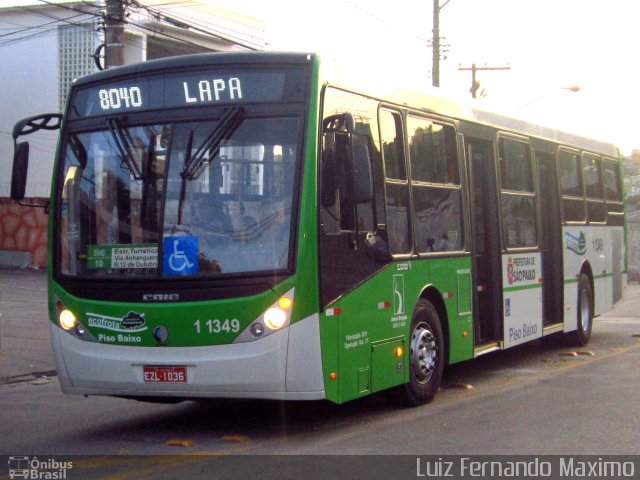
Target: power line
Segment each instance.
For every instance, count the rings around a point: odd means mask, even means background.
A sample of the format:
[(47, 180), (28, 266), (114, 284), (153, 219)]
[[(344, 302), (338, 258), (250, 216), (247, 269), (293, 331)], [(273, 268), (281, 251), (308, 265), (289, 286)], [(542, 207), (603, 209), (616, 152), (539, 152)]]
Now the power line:
[[(73, 23), (69, 20), (85, 15), (83, 14), (77, 14), (65, 18), (61, 18), (57, 19), (38, 25), (26, 27), (21, 30), (16, 31), (3, 34), (0, 34), (0, 39), (8, 36), (15, 35), (28, 31), (36, 29), (39, 29), (62, 22)], [(47, 18), (52, 18), (51, 16)]]
[[(86, 1), (82, 4), (93, 9), (77, 8), (67, 5), (54, 3), (48, 0), (36, 0), (43, 4), (74, 12), (76, 14), (60, 18), (36, 9), (25, 9), (31, 13), (48, 18), (53, 20), (37, 25), (30, 26), (14, 31), (0, 34), (0, 47), (12, 45), (24, 41), (37, 38), (51, 34), (61, 24), (65, 23), (99, 32), (103, 28), (95, 23), (95, 19), (105, 21), (105, 15), (100, 4)], [(239, 36), (244, 32), (230, 28), (224, 28), (224, 32), (217, 33), (208, 29), (202, 24), (187, 16), (173, 14), (169, 16), (161, 10), (146, 6), (134, 0), (124, 0), (129, 8), (133, 8), (139, 11), (143, 10), (158, 23), (163, 22), (173, 26), (223, 40), (232, 42), (252, 50), (259, 50), (262, 45), (254, 40), (247, 40)], [(167, 38), (182, 44), (201, 49), (211, 51), (215, 49), (150, 26), (136, 23), (125, 19), (123, 22), (143, 32), (150, 32), (161, 37)], [(175, 7), (184, 7), (186, 2), (169, 1), (159, 6), (168, 9)], [(94, 24), (76, 22), (83, 16), (94, 17)], [(191, 4), (196, 5), (202, 3), (196, 1)], [(249, 36), (256, 39), (255, 35)]]
[(464, 67), (460, 66), (457, 71), (471, 71), (472, 73), (471, 87), (469, 90), (472, 95), (472, 98), (477, 98), (477, 93), (480, 87), (480, 83), (476, 77), (476, 71), (498, 71), (511, 70), (510, 66), (486, 66), (478, 67), (475, 63), (468, 67)]
[[(72, 11), (77, 12), (85, 13), (85, 11), (80, 9), (75, 8), (68, 5), (55, 3), (48, 0), (36, 0), (44, 4)], [(101, 8), (99, 4), (91, 3), (83, 1), (82, 3), (86, 5), (91, 6), (95, 8)]]
[(0, 47), (4, 47), (14, 45), (24, 41), (40, 38), (46, 36), (55, 34), (56, 32), (55, 28), (51, 28), (42, 32), (36, 33), (26, 36), (14, 39), (8, 39), (0, 43)]
[(254, 42), (248, 42), (243, 38), (228, 32), (243, 33), (236, 30), (225, 28), (226, 32), (217, 33), (207, 29), (201, 24), (192, 19), (173, 14), (170, 16), (166, 15), (163, 11), (141, 4), (136, 0), (130, 0), (132, 5), (140, 9), (146, 10), (150, 15), (159, 21), (163, 21), (171, 25), (190, 30), (227, 41), (232, 41), (237, 44), (253, 50), (259, 49), (260, 45)]
[[(48, 35), (62, 24), (67, 24), (97, 32), (100, 30), (95, 23), (95, 18), (102, 19), (98, 4), (91, 2), (82, 2), (88, 7), (93, 8), (93, 11), (85, 8), (81, 9), (75, 8), (65, 5), (61, 5), (53, 3), (47, 0), (37, 0), (44, 4), (53, 7), (74, 12), (76, 14), (63, 17), (53, 15), (47, 11), (43, 11), (41, 7), (25, 8), (28, 13), (42, 17), (52, 19), (52, 20), (38, 25), (26, 26), (21, 29), (14, 29), (14, 31), (0, 34), (0, 39), (4, 39), (0, 43), (0, 47), (14, 45), (23, 41), (39, 38)], [(82, 16), (88, 19), (93, 19), (93, 23), (79, 21)], [(29, 32), (36, 32), (31, 34), (26, 34)]]
[(146, 26), (133, 23), (129, 21), (125, 21), (126, 24), (135, 26), (140, 29), (148, 31), (153, 33), (159, 35), (175, 40), (179, 42), (200, 48), (203, 48), (210, 51), (215, 51), (214, 49), (195, 43), (179, 37), (174, 36), (166, 32), (159, 32), (152, 28)]
[[(0, 47), (4, 47), (12, 45), (25, 41), (43, 37), (48, 35), (55, 34), (55, 33), (60, 25), (59, 23), (46, 28), (45, 27), (42, 31), (16, 38), (7, 38), (0, 42)], [(77, 27), (85, 28), (92, 31), (97, 32), (98, 30), (94, 25), (69, 22), (72, 26), (73, 25)]]
[[(30, 143), (31, 148), (45, 153), (54, 154), (55, 152), (57, 137), (50, 138), (51, 142), (47, 142), (43, 140), (37, 139), (30, 139), (29, 143)], [(4, 136), (9, 137), (8, 140), (12, 142), (13, 138), (11, 133), (3, 131), (0, 131), (0, 137)]]
[[(37, 0), (44, 3), (47, 5), (75, 12), (77, 14), (82, 15), (82, 14), (98, 18), (102, 18), (100, 7), (92, 5), (95, 11), (92, 11), (74, 8), (64, 5), (55, 4), (46, 0)], [(37, 7), (33, 8), (26, 8), (26, 10), (33, 14), (42, 16), (48, 18), (57, 19), (57, 17), (48, 13), (40, 8)]]
[(393, 29), (402, 33), (408, 36), (425, 43), (430, 44), (432, 40), (431, 38), (425, 38), (421, 36), (414, 34), (408, 33), (404, 25), (394, 24), (383, 18), (375, 14), (350, 0), (344, 0), (345, 3), (349, 5), (353, 8), (370, 17), (389, 28)]

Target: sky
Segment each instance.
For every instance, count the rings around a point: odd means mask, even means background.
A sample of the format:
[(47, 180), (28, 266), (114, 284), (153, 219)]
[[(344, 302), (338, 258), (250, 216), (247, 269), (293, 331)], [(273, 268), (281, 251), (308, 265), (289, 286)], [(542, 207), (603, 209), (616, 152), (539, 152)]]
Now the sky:
[[(617, 143), (625, 154), (640, 146), (640, 36), (636, 33), (640, 22), (640, 2), (623, 0), (450, 0), (440, 10), (440, 30), (447, 52), (441, 64), (441, 87), (449, 93), (466, 98), (470, 97), (471, 72), (457, 70), (475, 64), (479, 67), (510, 66), (509, 71), (479, 71), (477, 75), (487, 95), (476, 103), (553, 126)], [(326, 0), (314, 3), (285, 0), (272, 0), (253, 10), (250, 5), (262, 2), (239, 1), (247, 11), (265, 15), (269, 48), (279, 50), (314, 50), (334, 56), (342, 71), (357, 70), (371, 77), (385, 75), (385, 81), (396, 81), (412, 88), (428, 88), (431, 84), (432, 0), (373, 1), (369, 0)], [(577, 93), (567, 89), (578, 86)]]
[[(441, 61), (441, 88), (450, 95), (470, 99), (471, 72), (458, 70), (475, 64), (479, 67), (510, 66), (509, 71), (478, 71), (478, 77), (487, 96), (476, 100), (478, 104), (559, 128), (617, 143), (625, 154), (640, 148), (640, 37), (637, 33), (640, 22), (640, 2), (625, 0), (440, 0), (440, 30), (446, 58)], [(425, 89), (431, 85), (433, 0), (325, 0), (314, 2), (294, 0), (180, 0), (182, 4), (209, 4), (265, 20), (267, 48), (273, 50), (314, 51), (333, 58), (342, 80), (366, 77), (369, 83), (396, 84), (404, 88)], [(38, 0), (0, 0), (0, 7), (27, 2), (34, 3)], [(179, 0), (165, 0), (166, 8), (171, 9)], [(576, 87), (580, 89), (575, 93), (566, 87)]]

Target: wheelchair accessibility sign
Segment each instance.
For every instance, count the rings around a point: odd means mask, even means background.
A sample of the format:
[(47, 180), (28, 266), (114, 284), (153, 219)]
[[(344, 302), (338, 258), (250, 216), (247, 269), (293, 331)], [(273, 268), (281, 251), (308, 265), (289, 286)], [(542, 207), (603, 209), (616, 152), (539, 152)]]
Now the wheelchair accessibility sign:
[(163, 245), (163, 272), (167, 275), (189, 275), (198, 273), (198, 238), (191, 236), (179, 236), (177, 237), (165, 237)]

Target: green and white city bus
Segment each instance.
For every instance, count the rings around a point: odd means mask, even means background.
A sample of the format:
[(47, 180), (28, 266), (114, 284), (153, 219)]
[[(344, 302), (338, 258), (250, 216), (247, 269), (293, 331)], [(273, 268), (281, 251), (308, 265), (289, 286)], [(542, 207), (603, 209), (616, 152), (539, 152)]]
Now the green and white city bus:
[[(614, 146), (462, 106), (433, 94), (394, 92), (382, 94), (330, 83), (317, 55), (269, 53), (198, 54), (106, 70), (78, 80), (72, 87), (64, 115), (45, 115), (22, 120), (14, 128), (14, 138), (45, 128), (61, 127), (50, 204), (49, 305), (52, 343), (62, 391), (73, 394), (108, 395), (153, 400), (207, 397), (232, 397), (343, 402), (395, 387), (412, 405), (430, 401), (437, 391), (445, 366), (563, 331), (581, 346), (590, 340), (594, 316), (606, 311), (622, 298), (626, 277), (625, 237), (620, 154)], [(16, 142), (12, 197), (23, 198), (28, 144)]]

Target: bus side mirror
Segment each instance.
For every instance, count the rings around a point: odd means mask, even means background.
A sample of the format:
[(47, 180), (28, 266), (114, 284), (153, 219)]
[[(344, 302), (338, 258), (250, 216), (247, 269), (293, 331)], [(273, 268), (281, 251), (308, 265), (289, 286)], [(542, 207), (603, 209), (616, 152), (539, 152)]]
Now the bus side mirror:
[[(57, 113), (50, 113), (33, 116), (23, 119), (17, 122), (13, 127), (12, 136), (14, 143), (14, 152), (11, 185), (11, 198), (19, 203), (25, 196), (28, 166), (29, 148), (28, 142), (16, 142), (17, 138), (22, 135), (27, 135), (40, 130), (56, 130), (60, 128), (62, 115)], [(27, 206), (42, 206), (40, 205), (24, 205)]]
[(372, 201), (373, 195), (372, 178), (371, 165), (369, 151), (366, 145), (358, 144), (354, 146), (353, 155), (354, 199), (356, 204), (368, 203)]
[(11, 183), (11, 199), (18, 201), (24, 199), (26, 187), (28, 166), (29, 150), (29, 142), (21, 142), (15, 144)]

